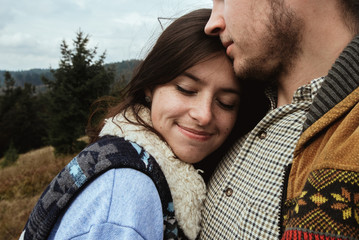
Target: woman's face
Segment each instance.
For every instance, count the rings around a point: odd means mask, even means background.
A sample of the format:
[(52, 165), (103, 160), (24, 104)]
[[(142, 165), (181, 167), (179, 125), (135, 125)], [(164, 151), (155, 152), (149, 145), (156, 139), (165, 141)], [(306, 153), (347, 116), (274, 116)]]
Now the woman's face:
[(238, 80), (235, 78), (232, 65), (228, 58), (223, 54), (189, 68), (182, 74), (168, 83), (157, 87), (153, 91), (147, 90), (146, 95), (152, 98), (151, 115), (154, 128), (163, 136), (174, 152), (183, 162), (194, 163), (198, 162), (215, 150), (224, 142), (235, 124), (239, 103), (239, 87)]

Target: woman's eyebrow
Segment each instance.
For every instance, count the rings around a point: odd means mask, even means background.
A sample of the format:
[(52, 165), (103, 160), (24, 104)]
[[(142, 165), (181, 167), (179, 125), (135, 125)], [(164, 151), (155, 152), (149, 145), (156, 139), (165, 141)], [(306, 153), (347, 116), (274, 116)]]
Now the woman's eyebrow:
[(240, 95), (240, 92), (232, 88), (222, 88), (221, 90), (224, 92), (231, 93), (235, 94)]
[(201, 82), (202, 80), (196, 76), (188, 72), (185, 72), (181, 75), (183, 75), (190, 78), (195, 81), (197, 82)]

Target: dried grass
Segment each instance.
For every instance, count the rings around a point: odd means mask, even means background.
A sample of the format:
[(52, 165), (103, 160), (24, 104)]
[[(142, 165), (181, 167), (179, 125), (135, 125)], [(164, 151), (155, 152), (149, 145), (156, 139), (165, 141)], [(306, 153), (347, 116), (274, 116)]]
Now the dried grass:
[(6, 168), (0, 169), (0, 240), (18, 239), (29, 215), (36, 202), (45, 188), (56, 175), (74, 156), (55, 157), (53, 151), (53, 147), (44, 147), (21, 155), (15, 164)]

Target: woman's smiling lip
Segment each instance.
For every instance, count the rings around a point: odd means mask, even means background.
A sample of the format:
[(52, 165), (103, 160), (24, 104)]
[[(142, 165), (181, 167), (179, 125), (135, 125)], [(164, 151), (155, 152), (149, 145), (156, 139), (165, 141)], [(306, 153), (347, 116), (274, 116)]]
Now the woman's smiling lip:
[(209, 139), (214, 134), (205, 131), (201, 131), (186, 127), (182, 126), (178, 124), (176, 125), (178, 126), (180, 131), (185, 135), (190, 138), (193, 139), (201, 141), (205, 141)]

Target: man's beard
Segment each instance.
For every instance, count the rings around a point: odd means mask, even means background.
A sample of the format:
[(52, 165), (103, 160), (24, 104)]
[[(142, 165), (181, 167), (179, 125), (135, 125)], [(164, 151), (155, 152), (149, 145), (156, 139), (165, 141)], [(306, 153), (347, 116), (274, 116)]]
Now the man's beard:
[(253, 58), (247, 59), (241, 70), (237, 70), (237, 74), (241, 79), (255, 81), (266, 84), (277, 83), (278, 79), (291, 70), (294, 61), (302, 51), (300, 46), (303, 28), (302, 20), (297, 17), (293, 11), (284, 5), (283, 0), (269, 0), (271, 5), (271, 14), (268, 18), (267, 31), (265, 35), (261, 38), (260, 42), (263, 46), (264, 51), (260, 56)]

